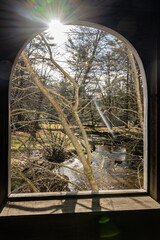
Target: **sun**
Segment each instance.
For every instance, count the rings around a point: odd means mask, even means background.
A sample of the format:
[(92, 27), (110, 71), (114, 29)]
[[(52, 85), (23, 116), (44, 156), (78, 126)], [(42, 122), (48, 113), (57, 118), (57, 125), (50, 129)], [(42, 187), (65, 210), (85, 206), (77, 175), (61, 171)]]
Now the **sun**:
[(54, 41), (58, 44), (62, 44), (65, 40), (66, 39), (65, 26), (61, 21), (57, 19), (53, 19), (48, 25), (49, 25), (48, 31), (51, 36), (54, 37)]

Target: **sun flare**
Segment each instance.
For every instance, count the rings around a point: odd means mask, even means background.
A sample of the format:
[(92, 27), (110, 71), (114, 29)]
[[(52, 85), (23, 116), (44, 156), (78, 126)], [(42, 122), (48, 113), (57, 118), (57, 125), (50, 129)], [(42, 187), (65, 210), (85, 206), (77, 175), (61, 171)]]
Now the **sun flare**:
[(65, 40), (65, 26), (61, 21), (57, 19), (53, 19), (49, 24), (49, 28), (48, 29), (49, 33), (53, 36), (56, 43), (60, 44), (64, 42)]

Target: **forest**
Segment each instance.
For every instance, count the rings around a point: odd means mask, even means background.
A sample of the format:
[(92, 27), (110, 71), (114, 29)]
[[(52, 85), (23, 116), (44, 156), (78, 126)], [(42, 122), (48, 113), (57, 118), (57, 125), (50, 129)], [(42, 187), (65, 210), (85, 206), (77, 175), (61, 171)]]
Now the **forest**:
[(10, 141), (11, 149), (10, 153), (11, 165), (11, 193), (78, 191), (94, 190), (137, 189), (143, 188), (143, 172), (144, 158), (143, 154), (144, 122), (143, 80), (141, 74), (140, 69), (133, 53), (123, 41), (112, 35), (100, 29), (86, 26), (70, 25), (65, 25), (60, 39), (56, 38), (52, 31), (47, 30), (35, 36), (26, 46), (21, 53), (15, 65), (11, 80), (10, 91)]

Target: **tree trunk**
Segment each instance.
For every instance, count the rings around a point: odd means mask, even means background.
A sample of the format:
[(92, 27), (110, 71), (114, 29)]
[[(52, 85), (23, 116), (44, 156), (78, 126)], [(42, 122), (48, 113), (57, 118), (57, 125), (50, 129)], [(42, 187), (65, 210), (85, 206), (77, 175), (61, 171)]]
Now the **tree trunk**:
[(68, 124), (64, 113), (59, 104), (56, 100), (49, 92), (46, 87), (44, 87), (42, 83), (39, 79), (37, 75), (32, 67), (28, 58), (24, 51), (23, 51), (21, 55), (25, 63), (29, 73), (31, 77), (40, 90), (49, 101), (53, 107), (56, 111), (59, 117), (59, 119), (67, 135), (71, 141), (75, 149), (84, 168), (84, 172), (86, 176), (87, 177), (92, 190), (98, 190), (98, 186), (94, 176), (93, 173), (91, 166), (89, 163), (88, 159), (85, 156), (82, 147), (79, 143), (77, 138), (73, 132), (70, 128), (69, 124)]
[(143, 108), (141, 98), (140, 88), (139, 84), (139, 80), (137, 71), (135, 61), (132, 53), (131, 50), (128, 49), (128, 56), (130, 61), (133, 74), (135, 86), (135, 90), (137, 99), (138, 113), (140, 124), (140, 125), (143, 131), (143, 123), (144, 125), (143, 116)]

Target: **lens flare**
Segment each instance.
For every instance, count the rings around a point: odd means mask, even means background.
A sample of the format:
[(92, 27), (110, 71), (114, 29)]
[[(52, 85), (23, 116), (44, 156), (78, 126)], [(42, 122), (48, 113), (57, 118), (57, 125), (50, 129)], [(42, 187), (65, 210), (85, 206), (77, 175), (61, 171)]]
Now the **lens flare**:
[(59, 33), (63, 32), (64, 26), (60, 21), (61, 20), (55, 19), (51, 20), (51, 22), (49, 24), (49, 30), (53, 35), (57, 35), (55, 34)]
[(103, 224), (106, 223), (110, 221), (110, 218), (108, 217), (102, 217), (98, 222)]
[(94, 103), (96, 108), (104, 123), (108, 129), (111, 134), (113, 138), (115, 138), (115, 134), (113, 132), (111, 127), (109, 123), (103, 114), (96, 100), (94, 98)]
[(58, 19), (53, 19), (49, 24), (49, 26), (48, 31), (51, 36), (52, 34), (52, 38), (53, 37), (55, 42), (58, 44), (63, 44), (61, 43), (65, 42), (66, 38), (65, 28), (67, 27)]

